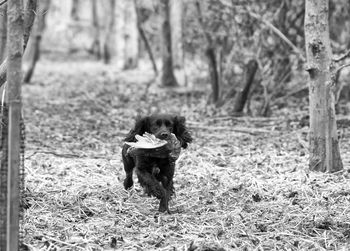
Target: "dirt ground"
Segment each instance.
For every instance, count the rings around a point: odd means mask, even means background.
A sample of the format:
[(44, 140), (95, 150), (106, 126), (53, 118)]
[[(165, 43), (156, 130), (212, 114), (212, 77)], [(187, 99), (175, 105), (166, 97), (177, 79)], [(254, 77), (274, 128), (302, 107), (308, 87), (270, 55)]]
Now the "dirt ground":
[[(146, 87), (153, 76), (151, 68), (144, 67), (137, 70), (122, 72), (96, 61), (76, 60), (54, 60), (44, 57), (38, 64), (32, 83), (23, 87), (24, 114), (27, 132), (25, 161), (27, 206), (21, 226), (24, 243), (32, 250), (242, 250), (350, 250), (350, 167), (349, 128), (340, 129), (340, 140), (345, 170), (332, 175), (308, 172), (307, 127), (301, 128), (298, 120), (305, 111), (300, 111), (296, 105), (276, 111), (273, 117), (231, 117), (226, 111), (226, 107), (217, 109), (207, 104), (207, 93), (203, 91), (178, 91)], [(176, 167), (175, 180), (176, 197), (170, 203), (171, 214), (157, 213), (158, 201), (144, 195), (138, 183), (131, 191), (125, 191), (122, 186), (124, 175), (121, 160), (121, 149), (123, 137), (131, 128), (137, 113), (145, 114), (158, 111), (180, 114), (186, 117), (188, 125), (195, 140), (187, 150), (182, 151)]]

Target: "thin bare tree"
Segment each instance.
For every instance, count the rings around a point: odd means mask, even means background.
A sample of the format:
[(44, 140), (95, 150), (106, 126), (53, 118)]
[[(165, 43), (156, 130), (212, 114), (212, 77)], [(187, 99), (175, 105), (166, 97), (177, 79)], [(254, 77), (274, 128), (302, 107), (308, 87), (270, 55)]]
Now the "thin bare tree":
[(150, 58), (152, 65), (154, 71), (156, 76), (158, 75), (158, 70), (154, 57), (150, 43), (148, 39), (145, 31), (143, 27), (143, 21), (145, 21), (141, 19), (141, 15), (139, 6), (137, 0), (134, 0), (134, 2), (137, 18), (137, 27), (140, 35), (145, 45), (146, 50)]
[(91, 50), (92, 54), (93, 54), (99, 59), (101, 58), (100, 37), (100, 28), (98, 16), (98, 6), (97, 0), (91, 0), (92, 18), (93, 36), (93, 40)]
[(169, 0), (163, 0), (161, 1), (164, 12), (163, 10), (163, 12), (162, 35), (162, 43), (163, 47), (162, 54), (162, 62), (161, 83), (164, 86), (168, 87), (177, 86), (178, 84), (174, 74), (173, 68), (172, 47), (171, 38), (170, 15), (169, 4)]
[(116, 1), (114, 0), (110, 0), (106, 2), (105, 1), (106, 13), (107, 25), (105, 30), (104, 37), (103, 45), (102, 49), (103, 59), (106, 64), (110, 63), (112, 55), (113, 41), (113, 36), (115, 28), (115, 11)]
[(124, 56), (124, 69), (132, 69), (137, 67), (138, 65), (139, 51), (139, 37), (137, 21), (137, 15), (136, 11), (135, 2), (130, 0), (125, 2), (125, 10), (124, 8), (125, 13), (124, 32), (125, 46), (124, 51), (125, 49)]
[(183, 20), (182, 21), (183, 9), (183, 0), (170, 0), (170, 20), (171, 32), (172, 48), (173, 64), (175, 69), (182, 69), (183, 67), (184, 62), (184, 58), (182, 30), (182, 26)]
[(8, 40), (7, 44), (8, 52), (7, 83), (8, 91), (7, 102), (9, 110), (8, 143), (8, 162), (7, 213), (7, 222), (8, 226), (7, 239), (7, 250), (18, 250), (19, 230), (19, 215), (20, 181), (20, 163), (21, 141), (21, 111), (22, 107), (21, 98), (22, 73), (21, 68), (22, 64), (23, 42), (24, 31), (23, 24), (26, 25), (23, 21), (21, 1), (8, 1)]
[(305, 24), (304, 24), (307, 61), (307, 70), (310, 76), (309, 85), (310, 109), (310, 130), (309, 134), (310, 144), (310, 159), (309, 166), (311, 170), (326, 172), (333, 172), (341, 170), (343, 166), (340, 154), (335, 115), (335, 98), (333, 89), (335, 88), (335, 74), (334, 67), (332, 63), (332, 52), (330, 43), (328, 18), (329, 8), (329, 0), (305, 0)]
[(30, 82), (33, 73), (37, 62), (40, 56), (40, 45), (41, 41), (46, 25), (46, 15), (49, 9), (50, 4), (51, 0), (40, 1), (38, 5), (37, 16), (35, 20), (34, 27), (29, 40), (27, 48), (24, 54), (23, 63), (24, 78), (24, 82), (26, 83)]
[(235, 98), (233, 109), (233, 112), (238, 113), (244, 112), (243, 111), (243, 110), (248, 98), (249, 92), (254, 81), (255, 76), (258, 69), (258, 63), (255, 59), (251, 59), (247, 64), (245, 70), (244, 79), (241, 86), (237, 91)]
[(0, 6), (0, 63), (5, 59), (6, 53), (6, 49), (7, 31), (7, 4), (5, 3), (4, 5)]
[[(29, 39), (31, 28), (34, 22), (36, 10), (37, 0), (27, 0), (26, 3), (24, 10), (24, 22), (23, 43), (23, 50), (24, 52), (26, 47)], [(0, 66), (0, 86), (2, 86), (6, 81), (6, 76), (8, 63), (7, 56), (3, 61)]]
[(80, 4), (80, 0), (72, 0), (72, 4), (70, 16), (71, 16), (72, 21), (78, 21), (79, 19), (79, 12)]
[(208, 64), (210, 79), (212, 90), (211, 98), (212, 102), (217, 104), (220, 98), (220, 75), (216, 54), (215, 45), (212, 37), (205, 27), (205, 25), (202, 12), (201, 4), (199, 0), (197, 0), (196, 3), (196, 7), (198, 15), (198, 21), (202, 29), (206, 42), (205, 56), (206, 56)]

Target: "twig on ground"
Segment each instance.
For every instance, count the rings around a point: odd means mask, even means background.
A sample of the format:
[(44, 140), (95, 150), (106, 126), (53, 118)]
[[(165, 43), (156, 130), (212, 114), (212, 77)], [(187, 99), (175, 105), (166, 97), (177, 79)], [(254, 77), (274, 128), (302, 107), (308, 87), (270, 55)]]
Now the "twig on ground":
[(83, 248), (76, 245), (78, 244), (73, 244), (66, 242), (60, 240), (49, 236), (43, 236), (43, 237), (55, 242), (65, 245), (72, 247), (77, 248), (81, 250), (86, 250)]

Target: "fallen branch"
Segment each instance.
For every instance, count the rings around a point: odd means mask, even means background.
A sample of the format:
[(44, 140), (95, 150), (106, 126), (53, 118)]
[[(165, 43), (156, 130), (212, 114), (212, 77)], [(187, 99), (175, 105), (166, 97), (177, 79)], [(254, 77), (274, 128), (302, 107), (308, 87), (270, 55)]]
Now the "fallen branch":
[(271, 133), (274, 131), (272, 130), (261, 129), (255, 128), (237, 127), (226, 127), (220, 126), (214, 127), (203, 125), (201, 126), (197, 125), (195, 126), (189, 125), (189, 128), (196, 129), (213, 131), (222, 130), (237, 132), (242, 133), (247, 133), (253, 135), (264, 133)]
[[(212, 117), (205, 120), (208, 121), (217, 121), (228, 120), (232, 120), (240, 122), (244, 122), (253, 123), (257, 122), (260, 123), (264, 123), (280, 121), (283, 118), (279, 117), (258, 117), (240, 116), (220, 116), (216, 117)], [(199, 124), (196, 122), (188, 122), (186, 123), (193, 124)]]
[(77, 154), (65, 153), (61, 153), (50, 151), (35, 151), (30, 155), (25, 158), (25, 159), (29, 159), (33, 157), (34, 155), (39, 154), (48, 154), (53, 155), (58, 157), (67, 158), (78, 158), (82, 159), (83, 158), (100, 159), (109, 159), (105, 156), (88, 156), (83, 154), (81, 155)]

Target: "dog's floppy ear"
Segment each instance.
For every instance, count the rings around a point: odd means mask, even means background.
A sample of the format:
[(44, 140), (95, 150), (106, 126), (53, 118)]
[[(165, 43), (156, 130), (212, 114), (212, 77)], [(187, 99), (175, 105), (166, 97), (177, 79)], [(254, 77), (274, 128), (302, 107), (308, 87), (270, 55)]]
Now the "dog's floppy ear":
[(185, 149), (188, 145), (188, 143), (191, 143), (193, 139), (192, 138), (185, 124), (185, 117), (181, 116), (175, 116), (174, 119), (174, 133), (178, 139), (181, 143), (181, 147)]
[(126, 137), (125, 137), (124, 141), (129, 142), (134, 142), (136, 141), (135, 136), (136, 134), (141, 135), (145, 134), (144, 133), (149, 131), (149, 117), (147, 116), (145, 117), (139, 117), (137, 118), (133, 129), (132, 128)]

